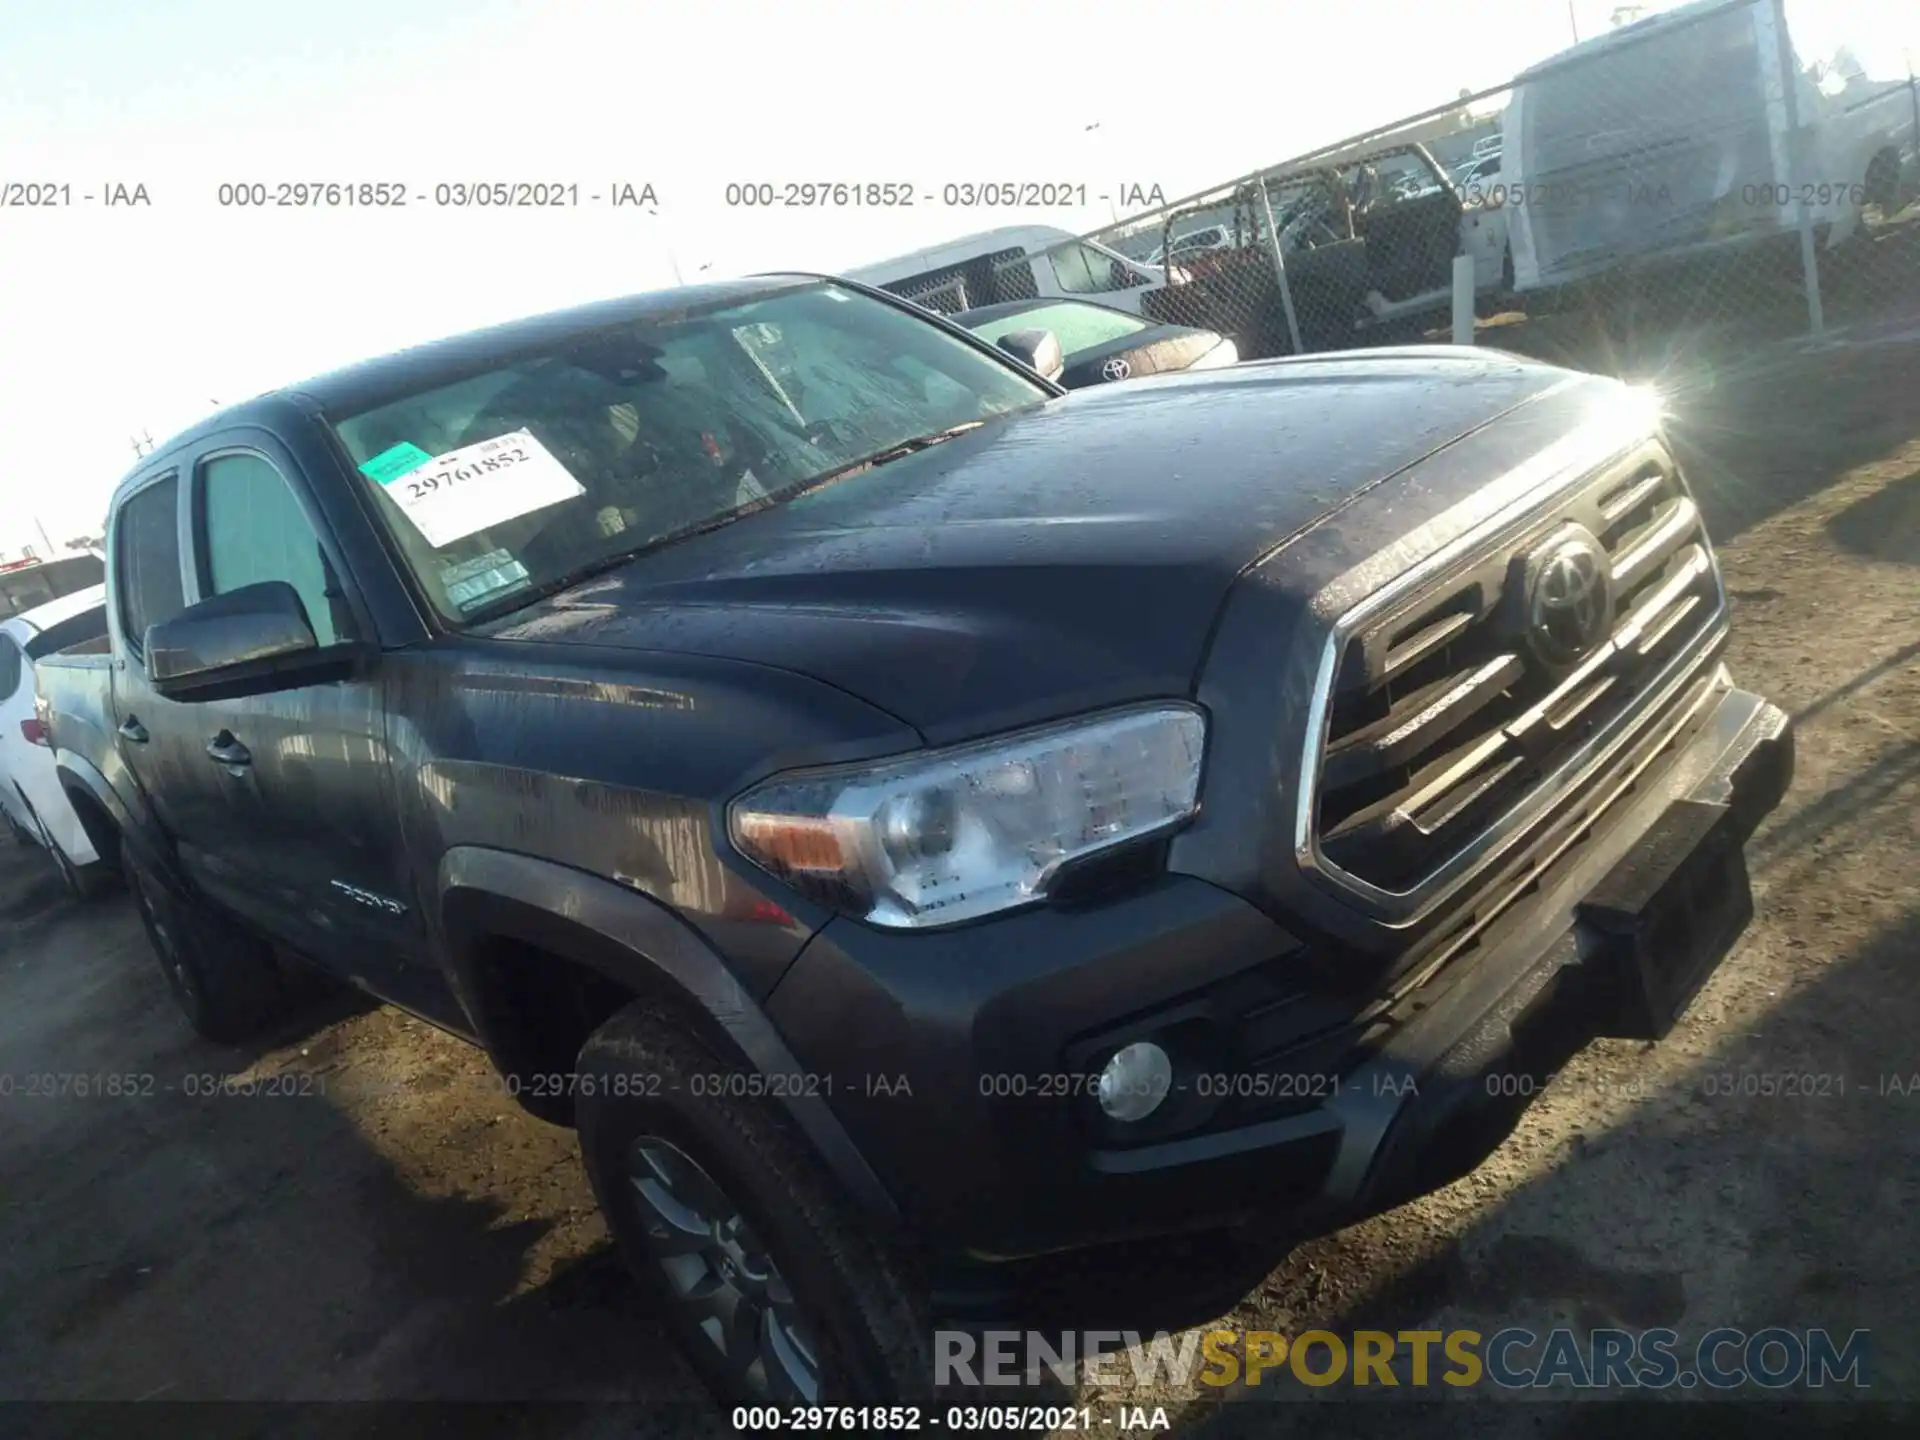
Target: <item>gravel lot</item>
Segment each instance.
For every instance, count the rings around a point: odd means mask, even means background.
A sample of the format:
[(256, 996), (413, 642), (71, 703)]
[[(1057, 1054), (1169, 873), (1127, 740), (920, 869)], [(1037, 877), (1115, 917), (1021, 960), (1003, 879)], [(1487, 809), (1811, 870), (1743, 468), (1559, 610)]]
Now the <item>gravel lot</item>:
[[(1718, 1325), (1871, 1329), (1876, 1399), (1920, 1399), (1920, 1001), (1908, 978), (1920, 941), (1920, 346), (1888, 342), (1810, 354), (1710, 386), (1679, 376), (1680, 437), (1715, 528), (1735, 608), (1735, 674), (1796, 713), (1801, 743), (1797, 784), (1752, 847), (1757, 920), (1673, 1037), (1654, 1048), (1607, 1041), (1583, 1053), (1487, 1165), (1444, 1191), (1294, 1253), (1228, 1322), (1275, 1331), (1668, 1325), (1691, 1337)], [(494, 1404), (460, 1412), (462, 1436), (630, 1434), (635, 1417), (692, 1425), (706, 1410), (694, 1382), (613, 1261), (569, 1135), (526, 1117), (493, 1089), (479, 1054), (398, 1013), (341, 1001), (254, 1049), (227, 1051), (189, 1037), (124, 897), (73, 907), (33, 851), (0, 848), (0, 1177), (0, 1400), (154, 1400), (288, 1400), (630, 1401), (623, 1415)], [(1479, 1390), (1426, 1417), (1458, 1434), (1597, 1435), (1620, 1424), (1592, 1407), (1491, 1401)], [(1088, 1393), (1087, 1401), (1164, 1404), (1182, 1433), (1276, 1428), (1274, 1387), (1244, 1396)], [(193, 1434), (309, 1433), (322, 1412), (192, 1411)], [(39, 1074), (153, 1076), (149, 1094), (30, 1094)], [(80, 1430), (93, 1411), (0, 1409), (0, 1432)], [(208, 1096), (204, 1077), (282, 1078), (292, 1093)], [(356, 1410), (353, 1432), (418, 1433), (425, 1416)], [(1770, 1094), (1748, 1076), (1831, 1076), (1805, 1095)], [(1367, 1423), (1361, 1404), (1312, 1413), (1319, 1435)]]

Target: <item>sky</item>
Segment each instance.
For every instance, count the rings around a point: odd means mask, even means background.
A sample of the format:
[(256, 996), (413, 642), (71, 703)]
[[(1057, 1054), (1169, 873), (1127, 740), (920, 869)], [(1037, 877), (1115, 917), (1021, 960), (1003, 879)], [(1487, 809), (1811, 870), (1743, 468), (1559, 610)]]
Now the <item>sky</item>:
[[(1084, 232), (1113, 218), (1098, 195), (1157, 185), (1172, 199), (1503, 79), (1605, 25), (1616, 0), (1477, 0), (1469, 7), (1394, 0), (1138, 3), (1133, 0), (948, 0), (938, 3), (594, 0), (336, 0), (268, 5), (220, 0), (0, 0), (0, 183), (69, 185), (67, 206), (0, 209), (0, 559), (99, 530), (110, 491), (134, 461), (133, 436), (163, 440), (217, 407), (340, 364), (465, 329), (589, 300), (758, 269), (841, 269), (1000, 224), (1046, 223)], [(1059, 181), (1088, 187), (1088, 206), (1043, 212), (944, 208), (763, 210), (727, 206), (729, 182), (903, 181), (936, 194), (948, 182)], [(558, 210), (240, 209), (219, 203), (223, 182), (396, 182), (430, 197), (440, 182), (541, 181), (577, 185), (583, 204)], [(654, 188), (654, 211), (589, 202), (619, 184)], [(145, 187), (148, 205), (103, 206), (113, 185)]]

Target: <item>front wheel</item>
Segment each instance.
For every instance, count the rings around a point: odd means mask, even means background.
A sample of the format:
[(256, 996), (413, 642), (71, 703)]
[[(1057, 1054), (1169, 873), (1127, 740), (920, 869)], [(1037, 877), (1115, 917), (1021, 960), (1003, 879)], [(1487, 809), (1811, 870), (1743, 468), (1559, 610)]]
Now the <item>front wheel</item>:
[(605, 1218), (632, 1273), (661, 1302), (688, 1358), (722, 1404), (892, 1404), (932, 1398), (931, 1328), (916, 1271), (858, 1216), (780, 1112), (755, 1094), (744, 1069), (698, 1038), (675, 1012), (637, 1004), (617, 1014), (588, 1040), (579, 1057), (578, 1127), (586, 1166)]
[(177, 1002), (192, 1028), (204, 1038), (219, 1043), (234, 1043), (255, 1034), (287, 1007), (287, 996), (270, 948), (203, 906), (179, 894), (142, 868), (123, 840), (121, 868), (153, 950)]

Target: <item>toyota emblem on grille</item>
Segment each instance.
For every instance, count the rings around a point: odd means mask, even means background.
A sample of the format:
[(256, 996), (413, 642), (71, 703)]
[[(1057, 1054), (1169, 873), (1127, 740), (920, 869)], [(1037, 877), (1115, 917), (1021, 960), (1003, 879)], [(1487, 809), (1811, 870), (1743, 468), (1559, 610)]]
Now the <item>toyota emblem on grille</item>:
[(1131, 365), (1124, 357), (1114, 357), (1105, 362), (1102, 367), (1101, 372), (1104, 378), (1110, 381), (1116, 381), (1128, 378), (1131, 372)]
[(1529, 646), (1542, 663), (1555, 667), (1574, 664), (1596, 649), (1610, 634), (1613, 615), (1611, 563), (1596, 537), (1579, 525), (1570, 525), (1531, 557), (1526, 602), (1526, 637)]

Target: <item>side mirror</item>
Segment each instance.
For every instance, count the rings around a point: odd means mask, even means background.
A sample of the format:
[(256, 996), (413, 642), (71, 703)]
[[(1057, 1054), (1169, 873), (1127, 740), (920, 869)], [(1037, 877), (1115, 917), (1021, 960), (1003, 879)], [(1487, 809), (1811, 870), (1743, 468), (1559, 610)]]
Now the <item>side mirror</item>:
[(285, 581), (268, 581), (246, 586), (187, 607), (168, 620), (149, 627), (143, 645), (152, 688), (164, 698), (186, 702), (229, 699), (284, 690), (344, 677), (351, 669), (357, 646), (320, 646), (298, 593)]
[(1064, 356), (1057, 336), (1049, 330), (1035, 329), (1010, 332), (999, 339), (998, 346), (1022, 364), (1049, 380), (1056, 380), (1064, 369)]

